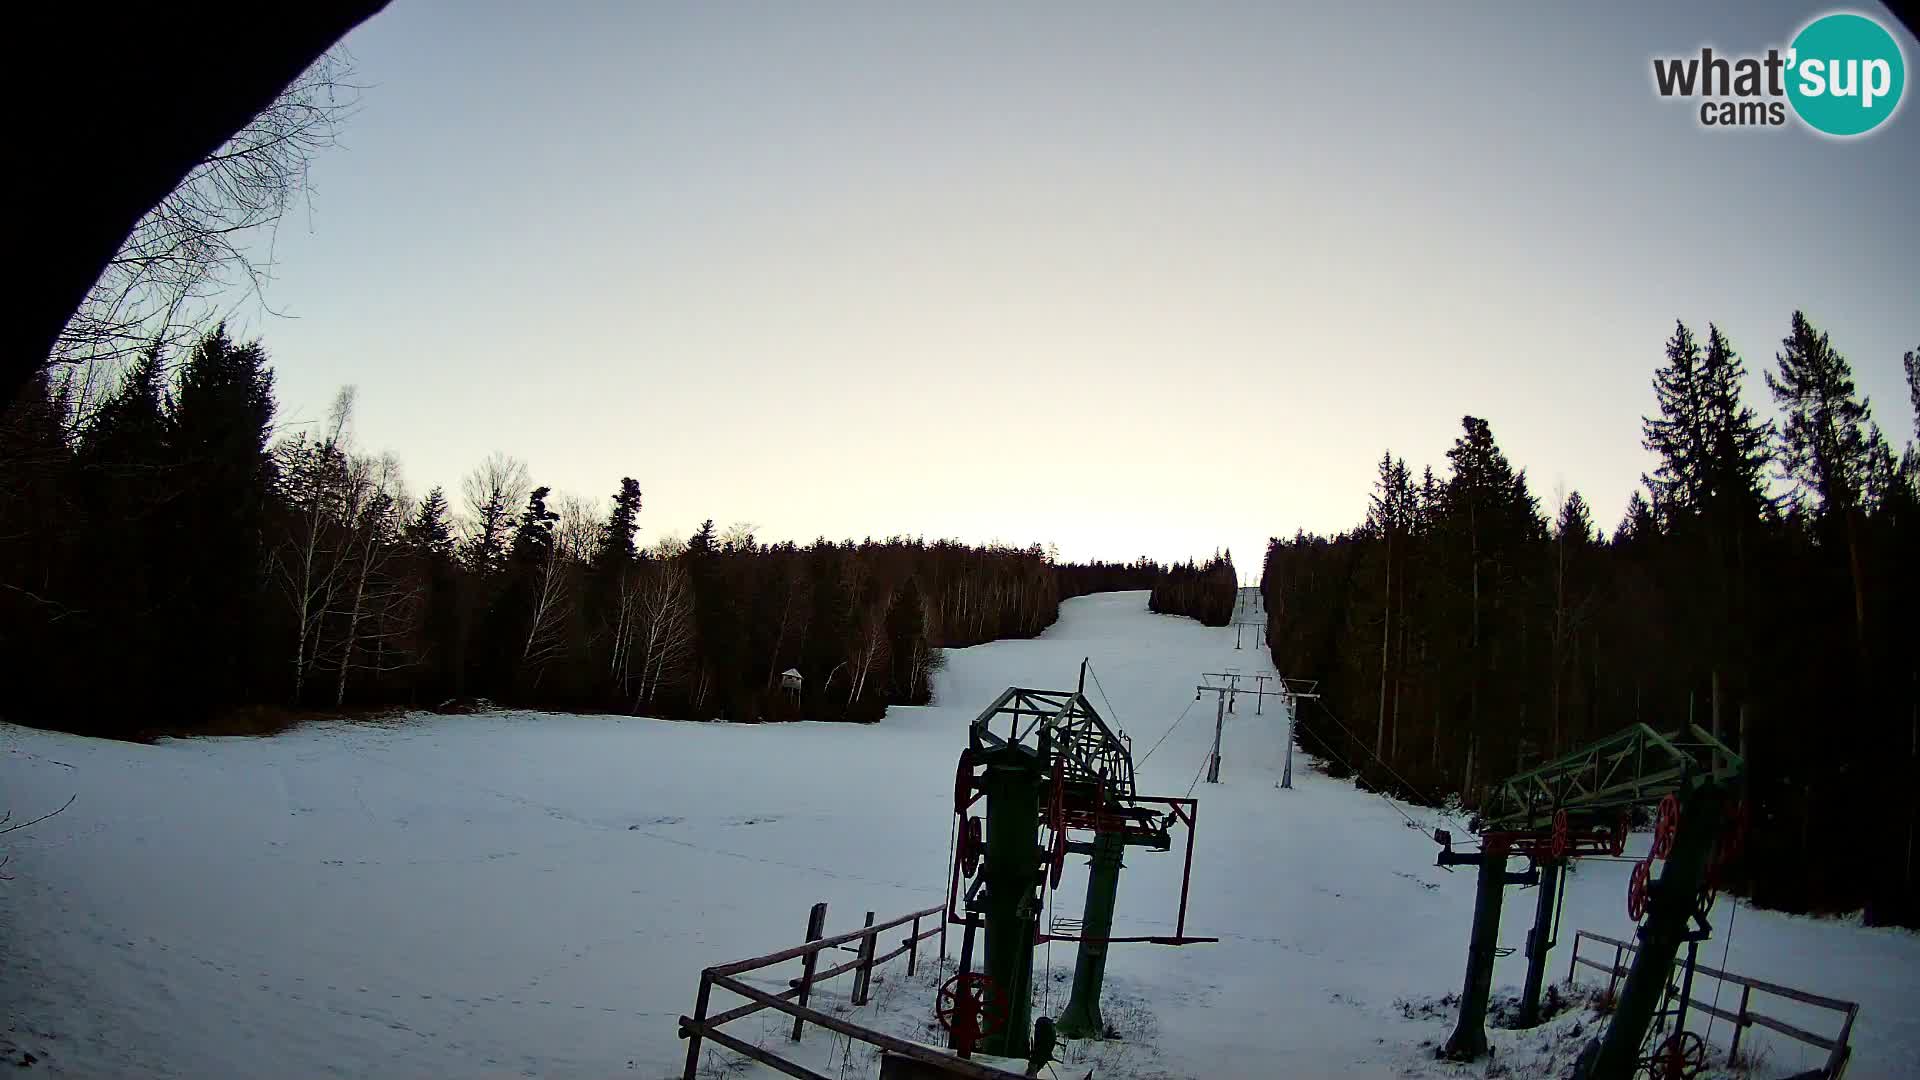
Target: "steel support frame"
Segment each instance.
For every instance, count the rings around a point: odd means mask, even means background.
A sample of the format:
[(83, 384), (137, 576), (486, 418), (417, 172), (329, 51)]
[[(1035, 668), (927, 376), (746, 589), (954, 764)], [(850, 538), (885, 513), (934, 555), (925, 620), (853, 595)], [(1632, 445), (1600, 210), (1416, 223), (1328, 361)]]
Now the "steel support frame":
[(1700, 937), (1689, 930), (1719, 836), (1730, 792), (1726, 784), (1707, 782), (1682, 797), (1678, 829), (1659, 878), (1652, 883), (1646, 917), (1637, 932), (1638, 948), (1586, 1080), (1629, 1080), (1639, 1065), (1642, 1047), (1671, 976), (1680, 945)]

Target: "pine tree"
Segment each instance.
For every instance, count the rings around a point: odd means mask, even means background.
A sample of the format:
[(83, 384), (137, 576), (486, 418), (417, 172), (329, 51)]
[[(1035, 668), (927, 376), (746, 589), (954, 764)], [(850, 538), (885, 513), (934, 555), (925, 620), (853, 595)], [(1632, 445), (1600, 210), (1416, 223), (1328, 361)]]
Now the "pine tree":
[(1676, 321), (1676, 330), (1666, 343), (1667, 364), (1655, 372), (1654, 385), (1661, 418), (1643, 417), (1643, 447), (1659, 455), (1662, 461), (1652, 474), (1641, 477), (1653, 497), (1653, 506), (1660, 519), (1670, 525), (1679, 518), (1699, 511), (1706, 501), (1708, 448), (1706, 430), (1707, 404), (1699, 345), (1685, 323)]

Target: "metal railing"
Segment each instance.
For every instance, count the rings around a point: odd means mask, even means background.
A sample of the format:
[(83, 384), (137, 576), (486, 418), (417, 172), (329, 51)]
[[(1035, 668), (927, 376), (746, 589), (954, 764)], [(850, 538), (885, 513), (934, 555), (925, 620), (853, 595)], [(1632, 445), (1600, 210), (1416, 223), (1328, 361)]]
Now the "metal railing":
[[(683, 1080), (695, 1080), (703, 1040), (707, 1040), (801, 1080), (832, 1080), (763, 1047), (717, 1030), (723, 1025), (769, 1008), (794, 1017), (790, 1038), (798, 1041), (807, 1022), (906, 1057), (936, 1065), (952, 1074), (976, 1080), (1025, 1080), (1021, 1075), (970, 1061), (928, 1046), (865, 1027), (807, 1005), (812, 987), (851, 971), (855, 976), (851, 999), (855, 1007), (868, 1003), (873, 969), (904, 954), (908, 957), (907, 975), (916, 973), (919, 942), (939, 936), (941, 960), (946, 957), (943, 906), (929, 907), (875, 924), (872, 911), (861, 929), (827, 937), (821, 937), (827, 905), (822, 901), (811, 908), (805, 944), (757, 957), (703, 969), (693, 1015), (679, 1017), (679, 1037), (689, 1040)], [(803, 971), (783, 992), (773, 993), (741, 981), (740, 975), (795, 959), (802, 961)], [(707, 1013), (715, 986), (746, 999), (747, 1003), (714, 1015)], [(855, 959), (821, 971), (815, 969), (822, 951), (844, 948), (854, 943)], [(910, 924), (911, 929), (898, 948), (876, 956), (880, 933)], [(925, 919), (936, 919), (940, 925), (923, 931), (920, 926)]]
[[(1690, 997), (1686, 1006), (1733, 1023), (1734, 1031), (1728, 1053), (1730, 1059), (1738, 1054), (1746, 1029), (1755, 1025), (1829, 1052), (1821, 1074), (1829, 1080), (1840, 1080), (1851, 1056), (1850, 1034), (1859, 1009), (1858, 1003), (1816, 995), (1804, 991), (1696, 964), (1695, 972), (1742, 988), (1737, 1008), (1732, 1012)], [(1611, 996), (1619, 980), (1629, 972), (1625, 962), (1638, 949), (1635, 944), (1580, 929), (1575, 935), (1567, 980), (1571, 984), (1578, 966), (1585, 966), (1609, 974), (1608, 992)], [(1838, 1033), (1830, 1038), (1752, 1010), (1752, 995), (1757, 991), (1838, 1013), (1842, 1016)], [(1579, 955), (1582, 939), (1613, 947), (1614, 955), (1611, 965)]]

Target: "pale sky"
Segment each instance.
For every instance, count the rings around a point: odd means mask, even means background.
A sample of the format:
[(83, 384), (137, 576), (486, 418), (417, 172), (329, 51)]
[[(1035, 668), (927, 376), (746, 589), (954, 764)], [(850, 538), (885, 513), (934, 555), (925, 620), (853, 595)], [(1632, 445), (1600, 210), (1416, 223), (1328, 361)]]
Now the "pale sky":
[[(628, 474), (644, 488), (643, 543), (706, 519), (757, 522), (763, 539), (905, 535), (1057, 544), (1065, 558), (1187, 558), (1228, 545), (1251, 580), (1267, 536), (1356, 524), (1383, 448), (1438, 469), (1463, 413), (1484, 416), (1550, 509), (1557, 487), (1582, 490), (1610, 530), (1649, 458), (1638, 445), (1651, 374), (1675, 319), (1720, 323), (1753, 370), (1752, 399), (1770, 414), (1759, 380), (1798, 306), (1833, 336), (1896, 445), (1913, 435), (1899, 356), (1920, 344), (1920, 118), (1911, 102), (1876, 134), (1842, 143), (1797, 127), (1718, 132), (1652, 90), (1650, 57), (1779, 47), (1825, 6), (1727, 5), (1327, 4), (1292, 13), (1275, 4), (394, 3), (347, 40), (367, 89), (340, 148), (315, 162), (313, 205), (280, 232), (271, 314), (236, 320), (272, 353), (284, 423), (319, 420), (340, 384), (357, 385), (359, 446), (399, 454), (415, 491), (457, 480), (495, 448), (521, 457), (553, 489), (606, 498)], [(1865, 7), (1901, 40), (1911, 74), (1920, 46), (1876, 5)]]

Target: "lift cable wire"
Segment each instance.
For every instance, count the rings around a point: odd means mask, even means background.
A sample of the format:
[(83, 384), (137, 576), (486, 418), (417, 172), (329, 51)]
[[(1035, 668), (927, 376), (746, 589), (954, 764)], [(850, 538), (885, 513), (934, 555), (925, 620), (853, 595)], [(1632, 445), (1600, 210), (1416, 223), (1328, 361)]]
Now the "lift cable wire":
[[(1407, 826), (1430, 836), (1427, 826), (1417, 821), (1400, 808), (1397, 802), (1383, 792), (1373, 792), (1384, 801), (1407, 822)], [(1325, 739), (1316, 734), (1315, 736), (1327, 754), (1351, 773), (1358, 777), (1359, 772), (1333, 749)], [(1297, 727), (1296, 731), (1304, 731), (1307, 729)]]
[(1196, 772), (1195, 776), (1186, 793), (1187, 797), (1191, 797), (1201, 777), (1206, 770), (1207, 765), (1212, 756), (1210, 748), (1207, 753), (1203, 758), (1200, 767)]
[(1108, 715), (1113, 721), (1117, 729), (1123, 727), (1118, 716), (1117, 712), (1100, 681), (1096, 669), (1089, 658), (1087, 662), (1088, 673), (1092, 676), (1095, 684), (1101, 695), (1103, 701), (1109, 710)]
[(1708, 1010), (1709, 1021), (1702, 1042), (1710, 1048), (1710, 1041), (1721, 991), (1725, 983), (1724, 974), (1726, 970), (1733, 932), (1733, 928), (1739, 905), (1738, 897), (1729, 893), (1730, 908), (1726, 931), (1726, 937), (1720, 969), (1723, 977), (1716, 979), (1716, 988), (1712, 1004), (1712, 1008)]
[(1193, 701), (1189, 701), (1186, 708), (1159, 739), (1136, 764), (1136, 768), (1143, 766), (1156, 750), (1160, 747), (1190, 712), (1194, 701), (1199, 701), (1198, 696)]
[(1312, 699), (1322, 712), (1345, 732), (1372, 757), (1381, 764), (1383, 768), (1409, 792), (1417, 798), (1430, 805), (1437, 805), (1426, 794), (1399, 775), (1392, 767), (1331, 712), (1320, 698), (1316, 697)]

